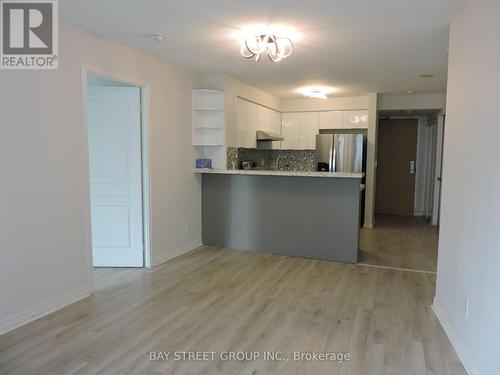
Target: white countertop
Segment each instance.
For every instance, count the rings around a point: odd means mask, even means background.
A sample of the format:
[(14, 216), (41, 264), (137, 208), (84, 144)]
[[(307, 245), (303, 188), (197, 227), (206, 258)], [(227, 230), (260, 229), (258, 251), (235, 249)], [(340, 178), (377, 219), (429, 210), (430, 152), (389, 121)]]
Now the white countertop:
[(208, 174), (218, 174), (241, 175), (283, 176), (306, 177), (313, 177), (336, 178), (356, 178), (360, 179), (364, 177), (364, 173), (356, 173), (334, 172), (301, 171), (286, 171), (264, 170), (242, 170), (240, 169), (236, 170), (214, 169), (194, 169), (193, 173)]

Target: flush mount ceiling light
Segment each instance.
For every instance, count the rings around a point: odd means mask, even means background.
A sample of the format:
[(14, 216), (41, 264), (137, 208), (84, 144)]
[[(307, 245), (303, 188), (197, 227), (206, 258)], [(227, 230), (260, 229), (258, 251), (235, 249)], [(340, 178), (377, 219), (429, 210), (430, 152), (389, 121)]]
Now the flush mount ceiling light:
[(156, 34), (151, 34), (150, 36), (152, 40), (159, 43), (165, 40), (165, 34), (159, 33), (154, 33)]
[(331, 93), (335, 91), (333, 88), (329, 87), (305, 87), (297, 90), (301, 95), (307, 96), (311, 98), (322, 99), (328, 99), (327, 94)]
[(267, 54), (268, 58), (273, 62), (278, 62), (287, 57), (293, 52), (293, 43), (289, 38), (270, 33), (263, 34), (245, 37), (240, 50), (242, 56), (248, 59), (254, 58), (257, 63), (263, 54)]

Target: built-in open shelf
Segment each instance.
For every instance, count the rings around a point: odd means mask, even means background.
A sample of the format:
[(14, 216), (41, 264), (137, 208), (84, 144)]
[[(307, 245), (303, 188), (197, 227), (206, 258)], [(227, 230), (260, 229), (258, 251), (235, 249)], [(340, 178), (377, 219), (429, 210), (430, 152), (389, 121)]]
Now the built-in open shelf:
[(212, 159), (212, 164), (214, 168), (226, 168), (226, 138), (225, 115), (224, 107), (225, 103), (224, 98), (224, 93), (218, 90), (206, 89), (192, 90), (192, 144), (196, 149), (197, 157)]

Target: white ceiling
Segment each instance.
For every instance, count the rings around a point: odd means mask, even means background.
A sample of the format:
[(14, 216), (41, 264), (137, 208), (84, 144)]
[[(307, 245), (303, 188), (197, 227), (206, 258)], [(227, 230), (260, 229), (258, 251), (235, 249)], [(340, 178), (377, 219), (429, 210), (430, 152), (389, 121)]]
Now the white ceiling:
[[(83, 28), (203, 73), (212, 74), (226, 74), (262, 89), (278, 97), (289, 98), (300, 96), (293, 89), (310, 85), (324, 85), (336, 87), (337, 92), (328, 96), (350, 96), (369, 92), (392, 93), (404, 93), (411, 89), (417, 92), (444, 92), (446, 88), (448, 30), (451, 22), (465, 0), (256, 0), (252, 1), (206, 0), (150, 0), (146, 1), (128, 0), (65, 0), (59, 2), (61, 16), (67, 21)], [(264, 59), (258, 63), (240, 57), (239, 44), (233, 34), (251, 24), (285, 25), (294, 29), (299, 36), (293, 54), (285, 60), (276, 64)], [(153, 33), (165, 33), (166, 39), (161, 44), (153, 41), (147, 36)], [(419, 78), (423, 74), (435, 74), (434, 78)]]

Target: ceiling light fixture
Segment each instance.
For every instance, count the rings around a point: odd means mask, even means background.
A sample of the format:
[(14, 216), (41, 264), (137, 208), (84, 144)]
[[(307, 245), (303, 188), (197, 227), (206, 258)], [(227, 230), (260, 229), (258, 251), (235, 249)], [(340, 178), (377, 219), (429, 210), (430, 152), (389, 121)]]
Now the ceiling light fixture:
[(156, 42), (160, 42), (164, 41), (165, 37), (165, 35), (161, 33), (157, 33), (155, 34), (151, 34), (150, 36), (152, 40)]
[(331, 93), (335, 91), (336, 90), (330, 87), (304, 87), (297, 90), (302, 95), (317, 99), (328, 99), (327, 94)]
[(278, 62), (287, 57), (293, 52), (293, 42), (288, 38), (269, 33), (259, 35), (246, 37), (243, 42), (240, 51), (242, 56), (248, 59), (254, 58), (257, 63), (260, 59), (262, 54), (267, 53), (267, 55), (272, 62)]

